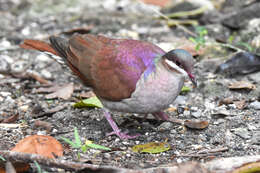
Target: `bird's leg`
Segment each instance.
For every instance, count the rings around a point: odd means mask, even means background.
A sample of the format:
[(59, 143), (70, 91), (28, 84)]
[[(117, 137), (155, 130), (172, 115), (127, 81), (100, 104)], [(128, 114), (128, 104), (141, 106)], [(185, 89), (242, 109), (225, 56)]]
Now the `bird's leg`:
[(107, 120), (112, 128), (113, 130), (112, 132), (107, 134), (107, 136), (109, 136), (114, 134), (118, 136), (119, 137), (121, 138), (119, 139), (132, 139), (137, 137), (141, 135), (139, 134), (132, 136), (128, 135), (125, 131), (125, 133), (120, 130), (117, 125), (112, 118), (112, 117), (108, 111), (106, 110), (104, 110), (104, 115)]
[(165, 120), (169, 120), (169, 117), (166, 113), (162, 112), (158, 112), (151, 114), (157, 119)]

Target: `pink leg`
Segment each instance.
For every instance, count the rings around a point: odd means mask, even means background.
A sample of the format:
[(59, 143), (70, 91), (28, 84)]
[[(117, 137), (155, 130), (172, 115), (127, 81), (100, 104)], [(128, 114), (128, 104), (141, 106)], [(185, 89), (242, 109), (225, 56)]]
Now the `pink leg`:
[(119, 139), (132, 139), (137, 137), (141, 135), (139, 134), (132, 136), (126, 134), (128, 133), (121, 132), (121, 131), (116, 124), (112, 118), (110, 114), (110, 113), (105, 110), (104, 111), (104, 115), (107, 120), (109, 123), (113, 130), (111, 133), (107, 134), (107, 136), (113, 135), (114, 134), (118, 136), (119, 137), (121, 138)]
[(162, 112), (158, 112), (151, 114), (157, 119), (165, 120), (169, 120), (169, 117), (166, 113)]

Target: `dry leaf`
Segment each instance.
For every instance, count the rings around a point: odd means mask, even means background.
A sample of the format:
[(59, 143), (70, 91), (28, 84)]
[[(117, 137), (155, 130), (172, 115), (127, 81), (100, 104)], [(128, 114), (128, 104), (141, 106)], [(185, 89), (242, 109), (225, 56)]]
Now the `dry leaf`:
[(185, 120), (184, 123), (185, 126), (192, 129), (203, 129), (207, 127), (208, 127), (209, 124), (208, 121), (204, 121), (190, 120)]
[(258, 161), (254, 162), (245, 164), (238, 168), (232, 171), (231, 173), (257, 173), (257, 172), (259, 173), (260, 171), (260, 161)]
[(18, 119), (19, 115), (17, 112), (16, 114), (9, 117), (3, 120), (2, 123), (13, 123)]
[(246, 101), (247, 100), (243, 100), (239, 101), (235, 101), (234, 104), (235, 104), (237, 109), (241, 110), (245, 108), (247, 106)]
[(73, 35), (71, 34), (77, 33), (82, 34), (86, 34), (90, 33), (90, 32), (93, 27), (94, 26), (86, 26), (88, 27), (75, 28), (67, 31), (61, 32), (64, 34)]
[(165, 110), (168, 112), (176, 112), (177, 110), (177, 108), (175, 107), (170, 107)]
[(224, 104), (224, 105), (231, 104), (233, 103), (235, 99), (231, 97), (229, 97), (227, 98), (221, 99), (219, 102), (218, 106), (220, 106)]
[(94, 92), (93, 91), (90, 91), (82, 93), (80, 95), (81, 98), (88, 98), (96, 96)]
[(57, 86), (59, 85), (52, 86), (48, 88), (40, 88), (35, 91), (38, 92), (54, 92), (45, 96), (48, 99), (60, 98), (65, 99), (65, 100), (70, 98), (73, 93), (74, 89), (73, 83), (68, 83), (70, 84), (66, 84), (62, 86)]
[[(54, 138), (50, 136), (38, 135), (31, 135), (33, 136), (29, 136), (19, 141), (16, 145), (11, 151), (21, 152), (25, 153), (34, 154), (38, 154), (42, 156), (50, 158), (54, 158), (57, 156), (63, 156), (63, 149), (61, 144)], [(16, 162), (12, 163), (15, 168), (16, 172), (23, 172), (27, 171), (30, 167), (31, 166), (27, 163), (19, 162)], [(0, 170), (1, 172), (1, 168)]]
[(35, 73), (31, 72), (27, 72), (26, 74), (30, 77), (34, 79), (40, 83), (43, 84), (50, 84), (53, 83), (47, 80)]
[(251, 89), (256, 89), (256, 86), (253, 84), (249, 82), (245, 81), (240, 81), (232, 83), (229, 85), (229, 89), (248, 89), (253, 90)]
[(153, 153), (151, 154), (160, 153), (166, 151), (168, 151), (170, 149), (170, 145), (166, 142), (159, 142), (161, 143), (155, 142), (149, 142), (151, 143), (142, 144), (133, 146), (132, 149), (134, 152), (143, 153), (143, 152), (148, 153)]
[(38, 127), (46, 129), (47, 132), (50, 132), (52, 128), (52, 124), (48, 122), (44, 121), (36, 120), (34, 123), (34, 127)]
[(29, 136), (19, 141), (16, 145), (11, 151), (21, 152), (26, 153), (34, 154), (38, 154), (45, 157), (51, 158), (55, 158), (55, 156), (62, 156), (63, 154), (63, 149), (61, 144), (54, 138), (50, 136), (38, 135), (31, 135), (33, 136)]

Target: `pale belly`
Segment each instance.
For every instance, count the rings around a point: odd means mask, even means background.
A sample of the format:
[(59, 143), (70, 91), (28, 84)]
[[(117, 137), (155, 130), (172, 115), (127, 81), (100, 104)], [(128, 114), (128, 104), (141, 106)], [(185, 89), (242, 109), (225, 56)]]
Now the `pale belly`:
[(162, 70), (150, 75), (149, 75), (147, 79), (145, 80), (141, 77), (137, 84), (136, 89), (132, 94), (130, 98), (125, 99), (119, 102), (108, 101), (106, 100), (101, 100), (104, 106), (108, 109), (121, 112), (138, 113), (142, 113), (142, 114), (158, 112), (158, 111), (166, 109), (171, 103), (173, 103), (176, 98), (179, 94), (184, 83), (184, 76), (178, 73), (174, 74), (167, 70)]

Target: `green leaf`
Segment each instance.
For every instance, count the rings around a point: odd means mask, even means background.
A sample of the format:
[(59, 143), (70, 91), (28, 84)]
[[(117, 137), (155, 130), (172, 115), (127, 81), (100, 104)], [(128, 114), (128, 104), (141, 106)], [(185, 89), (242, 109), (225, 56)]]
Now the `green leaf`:
[(97, 149), (106, 150), (110, 151), (111, 149), (107, 147), (101, 145), (95, 144), (91, 143), (93, 144), (88, 144), (87, 146), (91, 148)]
[(6, 161), (5, 158), (0, 155), (0, 159), (3, 161)]
[(101, 145), (95, 144), (91, 141), (90, 140), (86, 140), (85, 145), (90, 148), (98, 149), (105, 150), (109, 150), (110, 152), (111, 149), (107, 147)]
[(81, 100), (81, 101), (74, 104), (73, 107), (77, 108), (90, 107), (95, 107), (102, 108), (103, 106), (99, 99), (95, 96), (93, 97), (91, 97), (87, 99)]
[(200, 48), (201, 44), (198, 43), (195, 47), (195, 49), (197, 52)]
[(82, 146), (80, 138), (78, 131), (76, 127), (74, 127), (74, 132), (75, 144), (79, 147), (81, 147)]
[(78, 148), (81, 146), (79, 146), (75, 143), (69, 139), (67, 138), (61, 137), (59, 138), (63, 140), (70, 145), (70, 146), (74, 148)]
[(82, 145), (81, 148), (81, 150), (85, 153), (89, 147), (86, 145)]
[(228, 39), (228, 43), (231, 44), (232, 44), (233, 40), (234, 40), (234, 36), (232, 35), (230, 35)]
[(189, 92), (191, 89), (189, 87), (185, 86), (183, 86), (181, 90), (181, 92)]
[(135, 152), (143, 153), (144, 152), (153, 154), (158, 153), (165, 152), (163, 151), (168, 151), (170, 149), (170, 145), (166, 142), (156, 143), (158, 142), (151, 142), (149, 143), (140, 145), (136, 145), (132, 147), (132, 150)]
[(196, 38), (190, 37), (189, 36), (189, 40), (196, 44), (198, 42), (194, 39)]
[(246, 48), (249, 52), (253, 52), (253, 49), (251, 45), (247, 43), (243, 42), (238, 42), (237, 45), (240, 45)]

